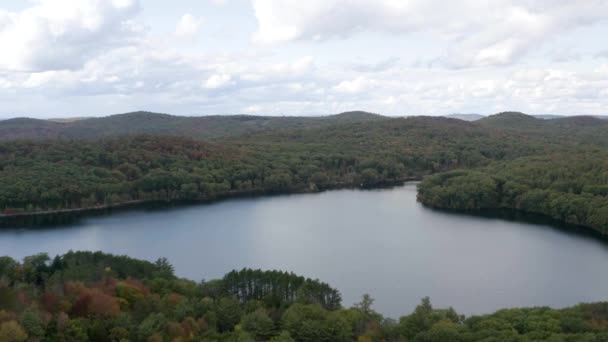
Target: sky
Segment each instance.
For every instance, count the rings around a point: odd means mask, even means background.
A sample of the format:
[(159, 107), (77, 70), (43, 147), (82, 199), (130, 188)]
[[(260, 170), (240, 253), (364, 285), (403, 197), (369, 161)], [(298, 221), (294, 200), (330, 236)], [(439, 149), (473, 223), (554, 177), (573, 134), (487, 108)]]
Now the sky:
[(238, 114), (273, 115), (321, 115), (353, 110), (362, 110), (388, 115), (443, 115), (453, 113), (491, 114), (511, 110), (534, 114), (608, 114), (608, 0), (458, 0), (109, 0), (1, 0), (0, 13), (0, 119), (25, 116), (39, 118), (100, 116), (142, 110), (183, 115)]

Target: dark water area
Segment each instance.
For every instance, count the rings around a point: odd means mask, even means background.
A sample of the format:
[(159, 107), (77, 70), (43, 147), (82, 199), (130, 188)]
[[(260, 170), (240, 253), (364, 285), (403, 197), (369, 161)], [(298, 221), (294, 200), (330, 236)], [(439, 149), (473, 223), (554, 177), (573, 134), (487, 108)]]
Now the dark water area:
[[(245, 267), (286, 270), (327, 282), (342, 292), (344, 306), (350, 306), (366, 292), (376, 299), (374, 309), (393, 318), (411, 312), (423, 296), (429, 296), (436, 307), (450, 306), (467, 315), (491, 312), (499, 308), (529, 306), (563, 307), (583, 302), (608, 300), (608, 242), (585, 230), (560, 225), (537, 216), (524, 216), (514, 213), (486, 213), (474, 216), (428, 209), (416, 202), (416, 185), (410, 182), (404, 186), (378, 190), (340, 190), (321, 193), (233, 199), (210, 204), (180, 205), (152, 204), (94, 214), (60, 215), (44, 222), (24, 222), (11, 228), (7, 220), (0, 232), (0, 254), (20, 258), (43, 251), (53, 255), (73, 250), (97, 250), (151, 260), (166, 256), (174, 265), (177, 275), (195, 280), (219, 278), (228, 271)], [(36, 228), (19, 228), (25, 223)]]

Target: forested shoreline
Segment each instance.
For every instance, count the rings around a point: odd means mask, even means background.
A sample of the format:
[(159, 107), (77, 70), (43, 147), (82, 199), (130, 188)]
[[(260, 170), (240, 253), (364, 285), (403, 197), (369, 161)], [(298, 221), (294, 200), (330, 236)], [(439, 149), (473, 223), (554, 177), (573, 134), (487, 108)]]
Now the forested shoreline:
[[(67, 135), (45, 134), (48, 123), (15, 120), (0, 123), (0, 128), (26, 138), (0, 142), (0, 220), (35, 214), (47, 215), (118, 207), (135, 203), (162, 202), (205, 202), (240, 196), (314, 192), (339, 188), (375, 188), (427, 177), (420, 188), (419, 199), (425, 204), (437, 208), (460, 209), (506, 208), (546, 215), (564, 222), (593, 228), (603, 233), (607, 231), (606, 167), (601, 165), (608, 147), (608, 121), (587, 117), (541, 120), (519, 113), (502, 113), (472, 123), (454, 119), (430, 117), (390, 118), (361, 112), (318, 118), (267, 118), (246, 116), (201, 118), (182, 118), (150, 113), (134, 113), (84, 121), (73, 126), (82, 128)], [(569, 170), (571, 165), (586, 165), (596, 160), (594, 175), (588, 169), (573, 170), (563, 175), (544, 174), (538, 169), (521, 167), (522, 160), (546, 169)], [(42, 132), (40, 139), (33, 139), (32, 132)], [(554, 156), (541, 162), (534, 161), (544, 156)]]
[(601, 151), (579, 151), (578, 153), (528, 157), (506, 162), (495, 163), (485, 167), (469, 170), (458, 170), (442, 173), (427, 177), (418, 185), (418, 200), (424, 204), (436, 208), (465, 210), (470, 212), (486, 209), (510, 209), (528, 213), (540, 214), (572, 225), (588, 227), (604, 235), (608, 234), (608, 153)]
[[(57, 209), (42, 211), (22, 212), (9, 210), (0, 214), (0, 229), (7, 223), (9, 227), (14, 222), (8, 221), (14, 219), (24, 219), (40, 217), (52, 217), (59, 214), (80, 214), (84, 215), (100, 213), (117, 209), (126, 209), (152, 206), (156, 205), (164, 207), (168, 205), (185, 205), (208, 204), (234, 199), (250, 198), (298, 194), (308, 194), (334, 190), (355, 189), (366, 190), (388, 188), (403, 185), (408, 182), (418, 182), (422, 180), (422, 177), (412, 177), (393, 180), (384, 180), (362, 188), (361, 183), (343, 183), (325, 184), (322, 190), (316, 187), (308, 188), (294, 188), (281, 191), (274, 191), (270, 192), (264, 189), (240, 190), (232, 191), (215, 195), (212, 197), (207, 197), (201, 196), (194, 199), (159, 199), (137, 200), (85, 207), (81, 207), (68, 209)], [(21, 224), (16, 223), (17, 227)]]
[[(102, 143), (100, 150), (94, 151), (101, 146), (97, 143), (80, 143), (52, 141), (47, 143), (24, 142), (20, 145), (11, 143), (21, 153), (27, 150), (25, 155), (3, 159), (4, 164), (11, 164), (1, 170), (0, 190), (0, 207), (4, 208), (0, 215), (5, 217), (103, 209), (148, 202), (205, 202), (236, 197), (275, 194), (316, 192), (330, 189), (351, 188), (369, 188), (400, 184), (405, 181), (421, 179), (376, 165), (372, 168), (358, 165), (360, 161), (352, 157), (330, 156), (335, 160), (328, 162), (321, 154), (313, 157), (301, 156), (277, 167), (273, 162), (244, 155), (242, 151), (234, 150), (226, 151), (216, 145), (210, 145), (187, 139), (172, 137), (140, 136)], [(113, 154), (117, 153), (116, 162), (106, 155), (109, 150)], [(56, 162), (54, 158), (67, 158)], [(277, 156), (268, 152), (272, 159)]]
[[(67, 213), (95, 208), (111, 208), (129, 203), (211, 201), (233, 196), (313, 192), (343, 187), (373, 188), (421, 178), (418, 199), (431, 207), (474, 211), (504, 208), (545, 215), (566, 223), (590, 227), (604, 234), (608, 233), (608, 126), (600, 120), (581, 118), (547, 122), (516, 113), (504, 113), (473, 123), (452, 119), (427, 117), (395, 118), (361, 115), (314, 120), (264, 119), (245, 117), (213, 120), (215, 126), (188, 127), (192, 121), (140, 114), (102, 119), (73, 127), (88, 127), (75, 138), (35, 122), (13, 135), (21, 137), (0, 142), (0, 209), (2, 221), (18, 215)], [(161, 258), (154, 263), (96, 252), (72, 252), (52, 258), (43, 253), (18, 260), (0, 256), (0, 341), (400, 341), (608, 341), (608, 302), (590, 303), (562, 309), (540, 308), (506, 309), (480, 316), (464, 317), (452, 309), (435, 309), (427, 297), (409, 314), (395, 320), (373, 311), (373, 298), (365, 294), (360, 303), (342, 303), (339, 291), (324, 282), (280, 271), (233, 270), (221, 279), (197, 282), (176, 277), (170, 262)], [(23, 123), (17, 119), (4, 128), (9, 131)], [(170, 124), (171, 131), (164, 131), (157, 123)], [(229, 123), (240, 122), (238, 130), (231, 131)], [(32, 134), (42, 132), (40, 139), (32, 139)]]
[(339, 291), (320, 281), (285, 272), (247, 269), (230, 271), (223, 278), (197, 282), (176, 277), (173, 267), (167, 259), (161, 258), (153, 262), (95, 252), (70, 252), (50, 258), (46, 253), (25, 257), (21, 262), (6, 256), (0, 258), (0, 341), (272, 341), (277, 342), (300, 341), (535, 341), (604, 341), (608, 339), (608, 302), (582, 304), (564, 309), (552, 309), (547, 307), (503, 309), (489, 314), (467, 317), (450, 308), (438, 309), (433, 307), (429, 298), (424, 298), (416, 308), (403, 308), (413, 312), (397, 319), (385, 317), (373, 309), (373, 296), (363, 294), (361, 301), (349, 307), (343, 305)]
[(537, 152), (542, 146), (529, 147), (519, 144), (521, 138), (516, 134), (506, 136), (499, 131), (479, 129), (453, 119), (421, 118), (395, 119), (294, 130), (285, 129), (206, 141), (173, 136), (130, 136), (99, 140), (71, 140), (13, 141), (0, 143), (0, 211), (6, 215), (108, 206), (135, 201), (211, 200), (235, 193), (257, 193), (262, 194), (318, 191), (337, 187), (353, 187), (368, 188), (397, 183), (452, 168), (482, 166), (495, 159), (508, 159)]

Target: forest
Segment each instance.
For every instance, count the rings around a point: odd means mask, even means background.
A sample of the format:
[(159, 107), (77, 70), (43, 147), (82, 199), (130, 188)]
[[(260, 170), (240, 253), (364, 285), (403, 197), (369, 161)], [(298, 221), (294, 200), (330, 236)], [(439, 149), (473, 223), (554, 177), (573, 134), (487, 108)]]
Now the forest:
[(603, 233), (608, 231), (606, 202), (608, 131), (608, 121), (590, 117), (572, 117), (544, 120), (520, 113), (500, 113), (474, 122), (438, 117), (391, 118), (363, 112), (352, 112), (324, 117), (265, 117), (243, 116), (181, 117), (139, 112), (64, 123), (41, 120), (17, 119), (0, 122), (0, 130), (5, 141), (0, 142), (0, 216), (9, 216), (111, 207), (143, 202), (208, 201), (232, 196), (323, 191), (327, 189), (348, 187), (369, 188), (398, 184), (408, 180), (424, 180), (420, 186), (419, 199), (425, 204), (437, 208), (471, 210), (505, 208), (546, 215), (567, 223), (589, 227)]
[[(99, 208), (143, 202), (208, 201), (232, 196), (319, 191), (342, 187), (374, 188), (419, 179), (418, 200), (434, 208), (465, 210), (508, 209), (544, 215), (566, 223), (593, 228), (603, 234), (608, 233), (608, 121), (591, 118), (538, 119), (519, 113), (503, 113), (474, 122), (434, 117), (389, 118), (358, 112), (324, 118), (266, 119), (255, 117), (184, 119), (149, 113), (138, 113), (67, 124), (13, 120), (0, 123), (0, 132), (13, 132), (0, 141), (0, 212), (5, 216)], [(61, 256), (35, 255), (19, 260), (0, 257), (0, 341), (481, 341), (608, 341), (608, 303), (589, 303), (563, 309), (539, 308), (507, 309), (480, 316), (465, 317), (452, 308), (435, 309), (427, 297), (412, 312), (394, 320), (373, 310), (373, 297), (364, 293), (359, 303), (342, 303), (340, 291), (321, 281), (281, 271), (233, 270), (220, 279), (197, 282), (177, 277), (168, 259), (152, 262), (94, 252), (70, 252)]]
[(424, 117), (407, 119), (379, 120), (361, 123), (345, 123), (319, 128), (269, 130), (232, 137), (204, 140), (172, 136), (140, 135), (94, 140), (49, 139), (40, 141), (18, 140), (0, 143), (0, 212), (6, 215), (68, 209), (89, 208), (143, 201), (206, 200), (243, 194), (317, 191), (337, 187), (372, 187), (395, 184), (404, 180), (417, 179), (425, 175), (455, 168), (482, 166), (493, 160), (500, 160), (538, 153), (550, 147), (539, 144), (521, 144), (525, 138), (515, 133), (507, 134), (498, 130), (475, 127), (459, 120)]
[(554, 120), (541, 120), (519, 113), (505, 113), (480, 120), (480, 124), (500, 128), (507, 132), (517, 132), (543, 139), (547, 142), (558, 142), (555, 146), (542, 153), (505, 160), (492, 162), (482, 167), (460, 168), (427, 176), (418, 187), (418, 198), (420, 202), (434, 208), (476, 211), (487, 209), (505, 209), (543, 215), (571, 225), (588, 227), (604, 235), (608, 233), (608, 154), (607, 143), (608, 133), (606, 120), (589, 117), (576, 117)]
[(306, 118), (237, 116), (183, 117), (141, 112), (63, 123), (41, 120), (17, 119), (0, 122), (0, 131), (9, 132), (0, 143), (0, 215), (7, 216), (110, 207), (150, 201), (206, 201), (233, 196), (322, 191), (327, 189), (348, 187), (369, 188), (399, 184), (403, 181), (425, 179), (420, 186), (419, 198), (422, 203), (437, 208), (471, 210), (506, 208), (546, 215), (567, 223), (590, 227), (602, 233), (607, 232), (608, 210), (606, 205), (608, 121), (590, 117), (575, 117), (545, 120), (519, 113), (502, 113), (473, 122), (437, 117), (390, 118), (363, 112), (351, 112), (325, 117)]
[(440, 309), (433, 307), (429, 298), (422, 298), (420, 304), (412, 312), (397, 319), (384, 317), (373, 309), (373, 296), (363, 294), (360, 302), (344, 307), (338, 291), (319, 281), (284, 272), (246, 269), (229, 273), (221, 279), (196, 282), (177, 277), (170, 262), (164, 257), (152, 262), (95, 252), (69, 252), (52, 258), (45, 253), (29, 256), (20, 261), (0, 256), (0, 341), (14, 342), (31, 341), (279, 341), (560, 341), (608, 341), (608, 303), (581, 304), (570, 308), (554, 309), (545, 307), (505, 309), (486, 315), (465, 317), (452, 308)]
[(608, 153), (604, 151), (589, 151), (565, 154), (554, 154), (521, 158), (506, 162), (496, 162), (485, 167), (467, 170), (456, 170), (429, 176), (418, 187), (418, 199), (426, 205), (437, 208), (464, 210), (501, 209), (512, 209), (530, 213), (541, 214), (572, 225), (589, 227), (602, 234), (608, 234)]

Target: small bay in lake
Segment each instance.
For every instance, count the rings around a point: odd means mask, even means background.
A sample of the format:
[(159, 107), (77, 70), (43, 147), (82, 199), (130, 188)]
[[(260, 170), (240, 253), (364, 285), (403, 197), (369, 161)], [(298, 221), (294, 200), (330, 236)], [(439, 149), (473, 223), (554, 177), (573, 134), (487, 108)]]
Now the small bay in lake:
[(45, 251), (52, 256), (72, 250), (97, 250), (151, 260), (165, 256), (172, 262), (178, 275), (195, 280), (218, 278), (230, 270), (244, 267), (285, 270), (324, 281), (339, 289), (343, 296), (343, 305), (350, 306), (366, 292), (376, 299), (374, 309), (394, 318), (412, 311), (423, 296), (430, 296), (435, 307), (453, 306), (457, 311), (468, 315), (492, 312), (498, 308), (529, 306), (563, 307), (582, 302), (608, 300), (608, 243), (595, 237), (551, 227), (549, 223), (530, 223), (429, 210), (416, 202), (416, 185), (410, 182), (404, 186), (378, 190), (339, 190), (320, 193), (237, 199), (202, 205), (191, 205), (160, 209), (132, 209), (105, 216), (86, 217), (67, 224), (30, 229), (7, 228), (0, 230), (0, 254), (18, 258)]

